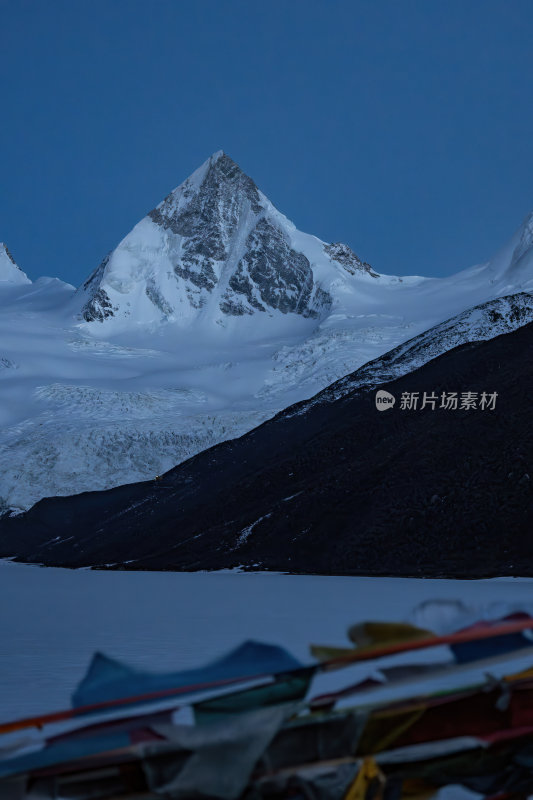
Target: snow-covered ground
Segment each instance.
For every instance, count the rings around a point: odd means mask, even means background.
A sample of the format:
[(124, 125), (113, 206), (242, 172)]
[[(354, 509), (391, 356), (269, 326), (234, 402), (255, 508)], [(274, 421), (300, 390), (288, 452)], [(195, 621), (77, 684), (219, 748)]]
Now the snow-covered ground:
[[(346, 644), (346, 628), (354, 622), (371, 619), (407, 620), (416, 606), (427, 600), (456, 600), (474, 608), (474, 614), (488, 604), (528, 606), (533, 600), (533, 581), (513, 579), (470, 581), (324, 577), (234, 573), (170, 573), (74, 571), (42, 568), (4, 562), (0, 564), (0, 721), (70, 706), (71, 692), (82, 676), (95, 649), (135, 665), (156, 671), (174, 670), (200, 665), (249, 638), (285, 645), (297, 658), (310, 662), (309, 643)], [(346, 675), (338, 672), (342, 685), (347, 683)], [(418, 624), (429, 621), (418, 612)]]
[[(423, 331), (485, 301), (533, 288), (533, 215), (529, 216), (507, 245), (491, 261), (444, 279), (378, 275), (343, 244), (329, 245), (296, 229), (224, 154), (216, 154), (133, 229), (79, 290), (57, 279), (41, 278), (32, 284), (0, 247), (0, 508), (25, 509), (44, 496), (71, 494), (149, 479), (215, 443), (238, 436), (293, 403), (313, 396), (326, 386)], [(450, 345), (463, 339), (478, 322), (467, 315), (457, 336), (448, 331)]]

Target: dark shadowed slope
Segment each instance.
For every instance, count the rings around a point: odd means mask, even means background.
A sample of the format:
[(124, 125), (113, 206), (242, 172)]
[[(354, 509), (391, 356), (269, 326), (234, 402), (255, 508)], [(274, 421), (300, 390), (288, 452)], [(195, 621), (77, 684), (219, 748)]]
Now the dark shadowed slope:
[(501, 334), (510, 332), (528, 323), (533, 321), (533, 295), (527, 291), (491, 300), (473, 307), (445, 321), (410, 339), (331, 384), (306, 402), (297, 404), (295, 408), (296, 413), (301, 413), (317, 403), (334, 401), (355, 389), (364, 388), (372, 388), (391, 381), (413, 371), (433, 359), (459, 345), (493, 338)]
[[(0, 528), (0, 552), (32, 561), (64, 566), (111, 565), (151, 569), (207, 569), (239, 566), (299, 572), (469, 576), (504, 574), (533, 574), (533, 323), (492, 340), (458, 347), (404, 376), (383, 386), (398, 398), (394, 408), (385, 412), (376, 411), (374, 391), (358, 389), (333, 402), (318, 403), (295, 415), (293, 408), (241, 438), (209, 449), (166, 474), (162, 481), (133, 484), (105, 492), (44, 500), (22, 516), (2, 521)], [(402, 392), (497, 392), (496, 410), (401, 410), (398, 403)]]

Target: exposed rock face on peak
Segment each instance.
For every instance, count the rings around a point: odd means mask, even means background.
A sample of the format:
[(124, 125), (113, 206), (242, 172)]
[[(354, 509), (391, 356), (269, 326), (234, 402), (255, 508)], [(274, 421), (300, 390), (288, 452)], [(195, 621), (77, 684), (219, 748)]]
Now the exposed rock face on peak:
[(206, 302), (206, 292), (212, 292), (219, 280), (215, 269), (217, 263), (225, 263), (230, 258), (232, 242), (242, 220), (249, 215), (260, 215), (262, 210), (259, 192), (253, 181), (225, 154), (217, 154), (209, 162), (199, 188), (193, 178), (188, 179), (181, 187), (173, 192), (148, 215), (153, 222), (183, 239), (181, 257), (174, 266), (174, 273), (188, 283), (188, 295), (193, 306), (200, 307)]
[(324, 251), (335, 261), (343, 265), (348, 272), (355, 275), (357, 271), (367, 272), (373, 277), (379, 277), (368, 262), (363, 262), (353, 251), (348, 245), (341, 243), (332, 243), (324, 245)]
[(16, 284), (31, 283), (30, 279), (27, 276), (18, 266), (6, 245), (2, 242), (0, 242), (0, 286), (3, 282), (10, 284)]
[(228, 238), (234, 231), (241, 215), (248, 205), (256, 215), (262, 211), (260, 193), (252, 179), (248, 177), (232, 159), (223, 153), (216, 153), (201, 169), (204, 175), (199, 182), (197, 171), (179, 187), (168, 195), (149, 215), (155, 222), (187, 238), (198, 236), (208, 240), (210, 244), (210, 250), (207, 254), (222, 261), (227, 254), (225, 247)]
[(327, 387), (332, 399), (359, 381), (379, 383), (402, 375), (455, 345), (502, 333), (533, 319), (533, 265), (530, 217), (491, 261), (443, 279), (377, 274), (345, 244), (329, 244), (295, 229), (230, 158), (218, 152), (152, 211), (112, 251), (78, 291), (54, 279), (43, 278), (30, 285), (3, 247), (0, 292), (0, 508), (25, 509), (42, 497), (102, 489), (152, 478), (220, 441), (239, 436), (289, 406), (308, 400)]
[[(221, 310), (225, 313), (237, 315), (252, 314), (254, 310), (265, 311), (269, 308), (277, 309), (284, 313), (297, 313), (307, 317), (318, 317), (318, 312), (311, 301), (314, 287), (313, 274), (310, 263), (306, 256), (291, 249), (286, 237), (281, 230), (265, 218), (261, 218), (248, 237), (246, 243), (246, 251), (238, 263), (236, 271), (230, 277), (228, 287), (224, 293), (220, 306)], [(324, 297), (321, 302), (324, 307), (328, 304), (328, 298)]]
[(83, 307), (83, 318), (87, 321), (97, 321), (102, 322), (108, 317), (112, 316), (114, 309), (105, 290), (100, 287), (100, 283), (104, 276), (106, 267), (112, 254), (109, 252), (98, 267), (83, 284), (80, 291), (87, 293), (90, 298)]
[(229, 318), (257, 314), (268, 316), (294, 314), (304, 318), (318, 318), (329, 310), (334, 301), (327, 285), (341, 276), (348, 279), (357, 273), (377, 275), (344, 244), (324, 245), (313, 237), (302, 234), (275, 208), (233, 160), (222, 151), (214, 155), (145, 217), (102, 263), (80, 290), (84, 297), (82, 316), (86, 322), (121, 321), (122, 325), (172, 321), (186, 325), (198, 319), (225, 325)]

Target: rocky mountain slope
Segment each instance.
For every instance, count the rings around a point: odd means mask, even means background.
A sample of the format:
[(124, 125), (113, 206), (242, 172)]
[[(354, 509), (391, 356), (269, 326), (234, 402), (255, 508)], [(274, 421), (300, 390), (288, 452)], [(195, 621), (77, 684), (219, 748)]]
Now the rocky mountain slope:
[(104, 323), (106, 331), (147, 324), (172, 322), (184, 327), (196, 323), (225, 325), (228, 318), (260, 313), (272, 317), (278, 312), (316, 319), (326, 314), (334, 300), (322, 283), (358, 273), (376, 277), (369, 265), (362, 263), (347, 245), (325, 245), (314, 238), (298, 232), (292, 223), (279, 213), (231, 158), (221, 151), (216, 153), (144, 218), (104, 260), (82, 288), (83, 301), (82, 314), (84, 321)]
[[(533, 216), (528, 217), (508, 244), (490, 261), (443, 279), (380, 275), (343, 243), (327, 244), (296, 229), (227, 155), (218, 152), (133, 228), (78, 291), (56, 279), (43, 278), (31, 284), (8, 258), (1, 263), (17, 281), (0, 280), (0, 509), (26, 509), (41, 498), (106, 488), (154, 477), (213, 444), (241, 435), (290, 405), (312, 397), (328, 385), (448, 319), (447, 328), (394, 361), (404, 371), (459, 343), (493, 335), (518, 324), (503, 297), (522, 292), (523, 323), (527, 317), (527, 292), (533, 289)], [(458, 315), (486, 303), (498, 317), (490, 318), (478, 310), (459, 319)]]
[[(26, 514), (0, 523), (0, 552), (35, 562), (67, 566), (103, 565), (139, 569), (201, 569), (237, 567), (324, 573), (459, 576), (533, 574), (533, 511), (531, 398), (533, 394), (533, 323), (488, 341), (462, 345), (382, 387), (397, 399), (387, 412), (377, 410), (374, 391), (362, 387), (308, 406), (296, 414), (293, 408), (237, 440), (217, 445), (167, 473), (161, 480), (120, 487), (108, 492), (42, 501)], [(416, 409), (402, 401), (417, 394)], [(456, 392), (457, 408), (447, 401)]]
[(340, 398), (357, 388), (372, 388), (407, 374), (440, 355), (462, 344), (491, 339), (503, 333), (507, 333), (533, 321), (533, 293), (519, 293), (515, 295), (506, 296), (478, 305), (438, 325), (400, 345), (382, 356), (367, 363), (353, 373), (335, 382), (306, 402), (301, 403), (294, 409), (294, 413), (301, 413), (318, 403), (329, 402)]

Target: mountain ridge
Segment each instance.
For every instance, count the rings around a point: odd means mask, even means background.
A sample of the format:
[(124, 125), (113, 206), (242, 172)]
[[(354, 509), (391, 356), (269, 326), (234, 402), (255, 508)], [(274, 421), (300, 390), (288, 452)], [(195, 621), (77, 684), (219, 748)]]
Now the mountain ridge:
[[(394, 365), (386, 360), (374, 365), (374, 380), (389, 369), (404, 370), (442, 351), (443, 345), (488, 337), (503, 330), (497, 322), (474, 317), (485, 303), (515, 327), (505, 296), (533, 291), (533, 251), (529, 216), (501, 251), (488, 261), (445, 279), (377, 274), (346, 245), (326, 242), (297, 230), (228, 156), (219, 152), (152, 210), (152, 216), (166, 220), (161, 226), (148, 215), (111, 252), (78, 290), (53, 278), (15, 284), (0, 280), (0, 381), (0, 506), (22, 511), (43, 497), (106, 488), (158, 475), (205, 448), (240, 435), (288, 407), (314, 397), (321, 390), (429, 330), (431, 336), (419, 350), (400, 353)], [(89, 301), (102, 317), (87, 323), (80, 314)], [(434, 327), (451, 320), (452, 329), (442, 330), (442, 343)], [(120, 316), (105, 315), (116, 306)], [(109, 281), (115, 286), (99, 296)]]
[(533, 520), (531, 397), (533, 392), (533, 374), (529, 366), (533, 352), (533, 322), (488, 341), (463, 344), (384, 386), (398, 399), (405, 392), (447, 394), (451, 392), (496, 393), (494, 409), (438, 409), (377, 411), (374, 390), (356, 389), (331, 402), (313, 404), (301, 415), (281, 414), (237, 440), (222, 443), (198, 455), (156, 480), (107, 491), (42, 501), (25, 515), (0, 523), (0, 553), (36, 563), (73, 567), (97, 565), (125, 569), (183, 570), (236, 568), (331, 574), (377, 574), (449, 577), (531, 574), (533, 549), (528, 536)]
[[(298, 314), (316, 319), (331, 307), (332, 299), (317, 273), (316, 254), (304, 240), (296, 250), (292, 238), (295, 226), (280, 213), (235, 162), (220, 150), (146, 215), (107, 257), (81, 288), (87, 296), (80, 314), (87, 323), (102, 323), (113, 318), (132, 317), (137, 320), (186, 323), (210, 312), (214, 322), (220, 324), (225, 317), (278, 312)], [(358, 271), (378, 276), (347, 245), (322, 243), (321, 271), (328, 262), (331, 269), (353, 275)]]

